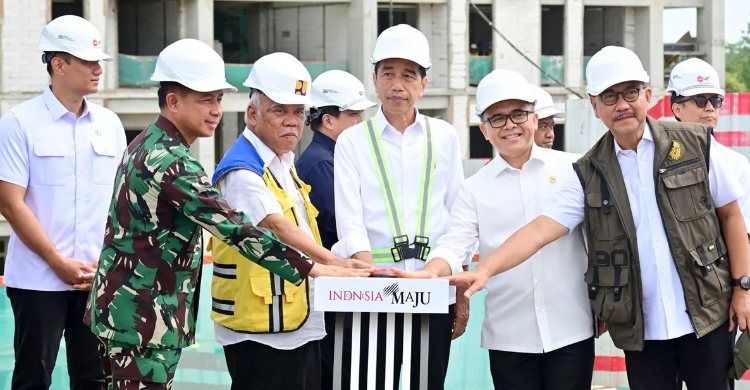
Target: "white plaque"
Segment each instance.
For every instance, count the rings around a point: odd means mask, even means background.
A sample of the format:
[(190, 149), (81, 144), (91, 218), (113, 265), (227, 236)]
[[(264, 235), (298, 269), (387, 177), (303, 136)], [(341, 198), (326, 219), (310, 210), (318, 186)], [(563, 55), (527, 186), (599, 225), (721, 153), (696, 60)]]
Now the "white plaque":
[(321, 277), (315, 279), (314, 305), (315, 311), (338, 312), (374, 312), (397, 313), (448, 313), (448, 303), (449, 285), (447, 280), (443, 279), (364, 278), (343, 278)]

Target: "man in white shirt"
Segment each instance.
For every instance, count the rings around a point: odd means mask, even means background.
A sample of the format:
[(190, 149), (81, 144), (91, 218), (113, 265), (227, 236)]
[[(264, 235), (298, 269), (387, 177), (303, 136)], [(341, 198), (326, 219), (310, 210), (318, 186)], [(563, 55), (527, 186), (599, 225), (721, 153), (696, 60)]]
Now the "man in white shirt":
[(554, 118), (565, 118), (565, 113), (556, 109), (552, 96), (542, 88), (537, 86), (533, 86), (536, 101), (534, 109), (534, 113), (538, 115), (538, 123), (537, 130), (534, 135), (534, 142), (541, 147), (551, 149), (553, 146), (555, 137), (554, 128)]
[[(718, 73), (709, 63), (697, 58), (691, 58), (676, 65), (671, 72), (667, 92), (671, 92), (671, 108), (677, 121), (703, 124), (715, 128), (718, 124), (725, 95), (725, 91), (720, 87)], [(738, 201), (741, 210), (745, 218), (746, 227), (750, 232), (750, 163), (746, 157), (736, 151), (717, 144), (724, 149), (733, 171), (742, 188)]]
[[(397, 268), (415, 272), (424, 266), (427, 252), (448, 229), (450, 210), (457, 195), (463, 176), (458, 137), (454, 128), (444, 121), (420, 115), (415, 105), (427, 86), (426, 70), (431, 65), (427, 40), (421, 32), (407, 25), (399, 25), (387, 29), (378, 37), (371, 60), (375, 66), (373, 80), (382, 104), (374, 118), (348, 129), (337, 140), (334, 157), (335, 212), (339, 241), (331, 250), (336, 253), (368, 262), (382, 268)], [(431, 315), (429, 319), (429, 358), (428, 389), (443, 389), (452, 337), (458, 337), (463, 331), (468, 320), (468, 301), (462, 298), (455, 302), (455, 289), (451, 289), (449, 314)], [(401, 365), (401, 338), (402, 316), (397, 316), (396, 324), (394, 388), (398, 388)], [(385, 326), (379, 326), (378, 367), (385, 366)], [(418, 351), (420, 318), (414, 318), (412, 351)], [(377, 388), (384, 388), (384, 372), (378, 369)], [(419, 375), (411, 375), (412, 388), (418, 388)], [(419, 359), (413, 359), (411, 373), (418, 372)], [(385, 324), (386, 315), (379, 315), (378, 323)]]
[[(586, 269), (586, 258), (580, 231), (551, 243), (533, 255), (529, 261), (505, 273), (494, 276), (488, 281), (481, 346), (489, 350), (490, 368), (495, 388), (509, 390), (589, 390), (591, 385), (594, 359), (593, 319), (582, 276)], [(413, 273), (397, 271), (400, 277), (437, 277), (441, 268), (444, 275), (461, 272), (461, 260), (479, 244), (480, 261), (488, 256), (514, 232), (538, 216), (555, 197), (563, 182), (569, 177), (576, 177), (571, 165), (581, 156), (542, 148), (535, 143), (537, 117), (533, 112), (539, 97), (521, 74), (507, 70), (496, 70), (483, 78), (477, 88), (477, 114), (481, 119), (480, 129), (500, 154), (464, 183), (451, 211), (451, 220), (449, 232), (440, 238), (424, 269)], [(501, 194), (502, 203), (513, 207), (498, 207), (497, 198), (487, 194)]]
[[(304, 65), (291, 55), (284, 53), (272, 53), (257, 60), (245, 84), (252, 92), (246, 113), (247, 128), (218, 165), (213, 181), (231, 204), (243, 210), (257, 226), (269, 229), (277, 235), (281, 241), (309, 254), (317, 262), (362, 270), (348, 270), (341, 267), (339, 276), (368, 276), (369, 265), (353, 260), (341, 259), (322, 247), (315, 217), (317, 213), (309, 199), (310, 188), (297, 177), (292, 149), (297, 145), (305, 121), (304, 106), (312, 103), (307, 92), (311, 78)], [(326, 335), (323, 312), (315, 311), (313, 306), (314, 282), (308, 279), (309, 291), (298, 292), (290, 283), (275, 280), (271, 285), (284, 284), (279, 290), (269, 284), (269, 278), (277, 278), (266, 272), (259, 277), (260, 267), (244, 271), (239, 262), (227, 261), (229, 255), (214, 253), (215, 267), (212, 290), (216, 341), (224, 347), (229, 372), (232, 378), (232, 389), (274, 390), (283, 389), (319, 390), (321, 385), (319, 340)], [(217, 315), (226, 307), (216, 303), (227, 299), (219, 295), (228, 291), (230, 297), (246, 306), (266, 298), (265, 287), (275, 303), (262, 305), (260, 309), (243, 314), (235, 307), (233, 315)], [(226, 277), (233, 268), (235, 277)], [(269, 305), (276, 314), (268, 315)], [(248, 280), (234, 285), (237, 280)]]
[(547, 244), (570, 232), (583, 222), (588, 246), (589, 262), (585, 277), (593, 310), (599, 319), (606, 322), (614, 344), (625, 351), (629, 387), (633, 390), (671, 390), (676, 388), (680, 376), (690, 390), (704, 389), (725, 390), (733, 387), (726, 375), (733, 359), (732, 346), (735, 315), (741, 329), (745, 329), (750, 319), (750, 292), (746, 291), (750, 266), (746, 230), (737, 200), (740, 190), (725, 156), (705, 126), (653, 120), (647, 116), (652, 91), (647, 85), (649, 78), (636, 54), (626, 48), (609, 46), (597, 53), (587, 65), (587, 89), (594, 112), (610, 130), (574, 165), (577, 175), (561, 183), (563, 187), (545, 212), (515, 233), (481, 264), (472, 271), (450, 277), (451, 283), (468, 286), (467, 296), (484, 287), (489, 277), (517, 266)]
[(14, 345), (16, 359), (11, 389), (49, 388), (61, 338), (65, 336), (69, 372), (71, 389), (103, 389), (105, 379), (98, 351), (98, 341), (82, 321), (90, 288), (103, 242), (108, 209), (117, 166), (127, 145), (123, 127), (118, 117), (107, 109), (90, 102), (85, 97), (98, 91), (102, 68), (99, 62), (113, 60), (103, 50), (101, 35), (88, 20), (70, 15), (51, 20), (42, 33), (38, 49), (44, 52), (43, 59), (52, 82), (41, 95), (12, 108), (0, 118), (0, 209), (13, 229), (8, 250), (4, 281), (14, 314), (15, 326)]

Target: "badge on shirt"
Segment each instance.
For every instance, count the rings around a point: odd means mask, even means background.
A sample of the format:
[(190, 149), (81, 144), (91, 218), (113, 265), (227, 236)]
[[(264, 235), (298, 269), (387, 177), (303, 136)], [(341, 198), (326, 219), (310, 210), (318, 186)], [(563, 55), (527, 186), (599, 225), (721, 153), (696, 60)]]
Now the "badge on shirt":
[(550, 176), (549, 179), (550, 184), (555, 184), (557, 180), (557, 177), (555, 176)]
[(97, 136), (101, 136), (101, 130), (97, 128), (96, 130), (95, 128), (95, 133)]
[(676, 161), (682, 158), (684, 154), (684, 145), (679, 141), (673, 141), (672, 143), (672, 147), (669, 153), (669, 157), (672, 161)]

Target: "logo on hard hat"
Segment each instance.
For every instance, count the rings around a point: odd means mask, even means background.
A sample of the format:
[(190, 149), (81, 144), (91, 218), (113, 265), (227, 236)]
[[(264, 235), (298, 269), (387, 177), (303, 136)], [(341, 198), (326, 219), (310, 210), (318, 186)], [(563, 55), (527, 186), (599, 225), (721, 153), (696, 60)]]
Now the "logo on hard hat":
[(295, 92), (294, 90), (295, 95), (306, 96), (307, 91), (308, 83), (307, 81), (299, 80), (298, 79), (296, 83)]
[(359, 95), (361, 96), (364, 95), (364, 91), (359, 91)]
[(697, 79), (698, 82), (701, 83), (705, 81), (708, 81), (710, 78), (710, 76), (702, 77), (704, 76), (698, 76)]
[(332, 93), (339, 93), (339, 92), (333, 89), (323, 89), (323, 93), (325, 94)]
[(61, 40), (66, 40), (72, 42), (74, 42), (74, 39), (66, 35), (58, 35), (58, 37), (57, 38)]
[(103, 41), (94, 39), (93, 42), (92, 41), (94, 47), (99, 47)]

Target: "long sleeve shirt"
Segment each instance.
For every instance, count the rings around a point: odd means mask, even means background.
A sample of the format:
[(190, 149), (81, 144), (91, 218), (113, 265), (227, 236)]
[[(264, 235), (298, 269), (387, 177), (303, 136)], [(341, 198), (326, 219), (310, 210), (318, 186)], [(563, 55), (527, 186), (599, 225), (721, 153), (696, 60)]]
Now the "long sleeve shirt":
[(323, 246), (329, 250), (338, 240), (335, 216), (334, 177), (334, 155), (335, 141), (320, 133), (315, 133), (311, 143), (299, 158), (296, 164), (297, 173), (302, 181), (311, 186), (310, 200), (318, 211), (317, 222)]
[(110, 206), (103, 248), (84, 320), (98, 336), (134, 345), (160, 349), (183, 348), (194, 342), (196, 290), (202, 261), (201, 228), (205, 229), (249, 259), (297, 286), (307, 277), (312, 266), (309, 257), (282, 243), (269, 231), (255, 227), (245, 214), (232, 208), (212, 186), (201, 165), (190, 152), (189, 145), (171, 122), (161, 116), (130, 144), (117, 171), (113, 198)]

